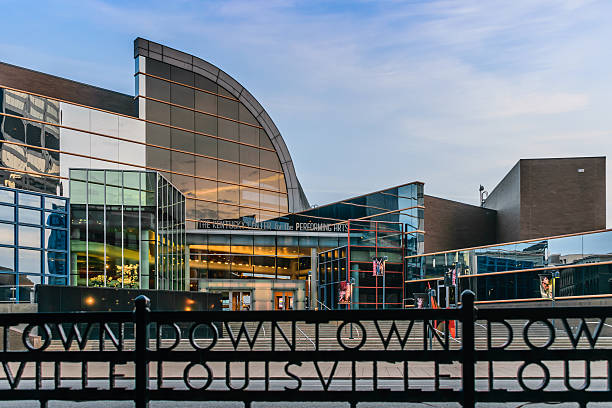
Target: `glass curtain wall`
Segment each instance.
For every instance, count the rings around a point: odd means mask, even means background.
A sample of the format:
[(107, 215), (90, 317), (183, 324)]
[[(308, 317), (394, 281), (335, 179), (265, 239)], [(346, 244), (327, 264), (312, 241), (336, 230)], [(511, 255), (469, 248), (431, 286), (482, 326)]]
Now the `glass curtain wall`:
[(185, 251), (184, 198), (171, 184), (156, 172), (78, 169), (70, 169), (71, 221), (71, 260), (72, 264), (71, 281), (74, 285), (88, 286), (180, 290), (185, 290)]
[(337, 234), (327, 234), (330, 236), (320, 236), (310, 233), (288, 235), (283, 234), (252, 232), (246, 231), (238, 234), (195, 234), (190, 239), (195, 241), (197, 236), (198, 244), (189, 245), (190, 257), (189, 269), (191, 274), (191, 290), (197, 291), (200, 287), (199, 281), (206, 279), (269, 279), (306, 280), (311, 267), (311, 250), (321, 251), (347, 244), (346, 238)]
[[(60, 129), (57, 125), (60, 121), (60, 107), (58, 102), (16, 91), (0, 88), (0, 179), (3, 185), (28, 190), (57, 195), (62, 195), (59, 179), (60, 166), (59, 139)], [(45, 122), (46, 124), (25, 120), (30, 119)], [(39, 148), (53, 149), (44, 150)]]
[(414, 293), (424, 292), (428, 283), (433, 288), (448, 273), (454, 271), (458, 276), (461, 290), (468, 288), (476, 292), (478, 301), (495, 300), (540, 298), (540, 275), (549, 275), (558, 274), (555, 284), (555, 296), (575, 296), (605, 294), (612, 294), (612, 229), (607, 231), (537, 239), (518, 242), (412, 256), (406, 258), (407, 272), (405, 285), (407, 298), (412, 298)]
[(0, 186), (0, 302), (20, 303), (21, 302), (34, 302), (34, 286), (38, 284), (66, 285), (68, 277), (68, 225), (69, 209), (68, 200), (61, 197), (24, 191)]
[(144, 84), (143, 91), (138, 97), (144, 100), (146, 119), (157, 123), (146, 123), (146, 142), (154, 146), (147, 146), (147, 165), (170, 170), (164, 175), (187, 197), (187, 216), (190, 228), (195, 228), (199, 220), (238, 219), (244, 217), (252, 218), (258, 221), (274, 218), (288, 211), (287, 187), (279, 159), (269, 137), (258, 121), (243, 104), (222, 87), (198, 74), (151, 58), (139, 57), (136, 61), (145, 60), (144, 67), (137, 67), (137, 90), (141, 80)]

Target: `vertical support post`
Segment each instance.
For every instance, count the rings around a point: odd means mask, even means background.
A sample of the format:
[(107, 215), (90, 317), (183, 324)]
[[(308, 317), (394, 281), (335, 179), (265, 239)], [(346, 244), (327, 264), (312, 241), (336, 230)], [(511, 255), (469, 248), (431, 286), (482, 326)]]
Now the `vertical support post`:
[(462, 352), (463, 356), (462, 365), (462, 384), (463, 400), (462, 404), (464, 408), (473, 408), (475, 405), (475, 343), (474, 336), (475, 316), (476, 312), (474, 306), (475, 295), (472, 291), (466, 290), (461, 294), (462, 304), (461, 308), (462, 314), (461, 318), (462, 324)]
[(133, 313), (135, 328), (135, 356), (134, 360), (135, 364), (135, 393), (134, 400), (136, 408), (149, 408), (148, 393), (149, 377), (147, 351), (148, 345), (148, 324), (150, 308), (149, 309), (150, 301), (145, 295), (140, 295), (135, 300), (135, 309)]

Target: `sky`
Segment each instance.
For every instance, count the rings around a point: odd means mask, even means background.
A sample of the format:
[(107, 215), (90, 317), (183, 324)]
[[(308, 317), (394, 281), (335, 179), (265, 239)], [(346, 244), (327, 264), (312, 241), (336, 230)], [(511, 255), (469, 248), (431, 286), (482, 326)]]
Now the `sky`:
[[(0, 0), (3, 12), (0, 60), (40, 71), (129, 94), (134, 94), (133, 40), (139, 36), (198, 56), (222, 68), (248, 89), (266, 109), (281, 132), (291, 154), (300, 181), (311, 204), (322, 204), (412, 181), (423, 181), (427, 194), (478, 205), (480, 183), (490, 192), (520, 158), (612, 156), (612, 30), (610, 1), (568, 0), (456, 1), (452, 0), (326, 1), (239, 0), (217, 1), (101, 1), (74, 0), (35, 2), (27, 6), (15, 1)], [(612, 194), (608, 191), (608, 227), (612, 218)], [(608, 164), (607, 181), (612, 181), (612, 164)]]

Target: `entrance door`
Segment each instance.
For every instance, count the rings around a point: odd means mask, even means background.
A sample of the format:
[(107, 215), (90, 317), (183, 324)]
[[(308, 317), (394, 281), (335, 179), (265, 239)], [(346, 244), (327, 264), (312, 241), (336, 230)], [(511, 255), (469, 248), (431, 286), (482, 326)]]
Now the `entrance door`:
[(231, 310), (235, 311), (246, 310), (251, 310), (251, 292), (230, 292), (232, 300), (231, 301), (231, 306), (232, 304)]
[(293, 290), (288, 292), (275, 292), (274, 296), (275, 302), (275, 310), (293, 310)]

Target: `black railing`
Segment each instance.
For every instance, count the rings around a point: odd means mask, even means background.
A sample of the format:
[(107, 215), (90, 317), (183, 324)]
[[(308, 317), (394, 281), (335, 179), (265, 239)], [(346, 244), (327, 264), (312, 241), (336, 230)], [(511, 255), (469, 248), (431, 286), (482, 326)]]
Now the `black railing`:
[[(51, 400), (134, 400), (136, 407), (145, 407), (153, 400), (200, 401), (243, 401), (247, 407), (254, 401), (343, 401), (355, 406), (360, 402), (459, 402), (465, 407), (472, 407), (478, 402), (576, 402), (583, 406), (588, 402), (612, 401), (612, 349), (608, 349), (607, 320), (612, 314), (612, 307), (476, 309), (472, 292), (464, 292), (460, 309), (367, 310), (351, 311), (151, 312), (146, 297), (138, 296), (134, 312), (6, 314), (0, 318), (1, 349), (0, 400), (38, 400), (42, 408)], [(452, 341), (454, 321), (457, 325), (456, 341)], [(584, 368), (576, 371), (575, 362), (583, 362)]]

